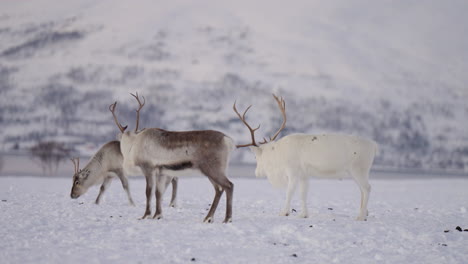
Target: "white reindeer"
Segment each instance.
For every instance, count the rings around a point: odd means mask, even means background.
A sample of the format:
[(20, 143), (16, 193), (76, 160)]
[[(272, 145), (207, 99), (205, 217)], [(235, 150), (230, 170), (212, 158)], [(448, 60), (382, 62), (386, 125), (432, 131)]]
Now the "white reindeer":
[[(99, 204), (103, 194), (111, 182), (113, 178), (117, 177), (119, 178), (126, 193), (130, 204), (134, 205), (128, 186), (128, 180), (123, 170), (123, 157), (120, 150), (120, 141), (112, 141), (103, 145), (91, 159), (85, 167), (81, 170), (79, 168), (79, 158), (72, 159), (75, 168), (75, 172), (73, 178), (73, 183), (70, 195), (72, 199), (76, 199), (85, 193), (86, 193), (90, 186), (101, 184), (100, 190), (95, 202), (97, 204)], [(172, 196), (170, 206), (175, 207), (177, 190), (177, 178), (172, 179)]]
[(245, 116), (251, 106), (248, 107), (242, 115), (237, 111), (235, 102), (233, 108), (240, 119), (247, 127), (251, 134), (252, 143), (243, 145), (237, 145), (238, 148), (250, 146), (250, 148), (255, 155), (257, 165), (255, 173), (257, 177), (267, 177), (270, 183), (276, 187), (286, 187), (286, 201), (280, 215), (289, 216), (291, 199), (298, 184), (302, 203), (302, 210), (299, 217), (308, 217), (306, 198), (308, 190), (308, 176), (314, 176), (324, 178), (337, 178), (352, 177), (359, 187), (361, 194), (361, 201), (360, 210), (357, 220), (366, 220), (368, 215), (367, 205), (371, 188), (369, 181), (369, 172), (378, 149), (378, 145), (374, 141), (350, 135), (336, 134), (321, 134), (317, 135), (299, 134), (294, 134), (286, 136), (277, 141), (274, 141), (286, 124), (286, 109), (284, 100), (273, 95), (283, 115), (283, 122), (281, 127), (268, 143), (266, 139), (258, 144), (255, 141), (254, 132), (261, 127), (259, 126), (253, 130), (246, 121)]
[(114, 112), (116, 102), (111, 106), (114, 119), (121, 132), (120, 137), (120, 144), (124, 160), (123, 165), (124, 170), (129, 172), (141, 172), (146, 177), (146, 208), (142, 220), (151, 214), (150, 203), (154, 184), (153, 174), (156, 178), (156, 211), (153, 218), (158, 219), (162, 217), (161, 202), (168, 177), (181, 176), (188, 170), (200, 172), (207, 177), (214, 187), (215, 195), (210, 209), (204, 221), (211, 223), (222, 194), (226, 190), (226, 212), (224, 223), (232, 222), (232, 202), (234, 185), (226, 178), (226, 170), (228, 165), (230, 153), (235, 147), (232, 139), (220, 132), (211, 130), (175, 132), (156, 128), (144, 129), (138, 132), (139, 120), (139, 112), (145, 104), (141, 102), (137, 94), (131, 94), (137, 101), (139, 105), (137, 112), (136, 127), (134, 132), (125, 132), (125, 128), (119, 123)]

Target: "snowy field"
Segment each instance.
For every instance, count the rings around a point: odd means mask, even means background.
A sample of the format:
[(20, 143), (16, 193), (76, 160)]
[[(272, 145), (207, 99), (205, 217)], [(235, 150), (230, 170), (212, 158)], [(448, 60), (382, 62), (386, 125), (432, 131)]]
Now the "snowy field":
[[(358, 212), (359, 192), (353, 181), (323, 180), (311, 179), (308, 205), (311, 216), (306, 219), (297, 218), (298, 211), (287, 217), (277, 216), (285, 194), (281, 191), (273, 189), (266, 180), (251, 178), (231, 178), (235, 185), (233, 224), (223, 224), (225, 205), (224, 194), (215, 216), (215, 224), (202, 223), (214, 194), (210, 183), (205, 179), (196, 177), (180, 179), (179, 185), (178, 208), (168, 208), (169, 191), (163, 204), (164, 218), (160, 220), (138, 220), (144, 213), (144, 178), (130, 178), (131, 190), (137, 207), (130, 207), (119, 182), (115, 181), (105, 195), (101, 205), (93, 204), (98, 192), (98, 187), (92, 189), (85, 195), (76, 200), (70, 199), (71, 178), (0, 177), (0, 238), (0, 263), (468, 263), (468, 232), (458, 232), (456, 228), (468, 229), (468, 178), (435, 178), (427, 179), (420, 177), (394, 180), (377, 176), (371, 183), (373, 188), (369, 205), (370, 215), (367, 222), (358, 222), (354, 220)], [(299, 208), (297, 197), (293, 202), (293, 208)]]

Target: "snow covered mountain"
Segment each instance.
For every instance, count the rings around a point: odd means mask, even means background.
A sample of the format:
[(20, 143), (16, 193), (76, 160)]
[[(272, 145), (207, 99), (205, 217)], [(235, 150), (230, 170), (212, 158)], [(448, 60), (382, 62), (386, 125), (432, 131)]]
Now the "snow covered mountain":
[[(250, 137), (231, 109), (236, 98), (240, 109), (253, 104), (248, 117), (252, 124), (262, 123), (258, 138), (274, 133), (280, 123), (280, 115), (270, 94), (274, 92), (283, 96), (287, 102), (288, 126), (283, 135), (294, 132), (315, 133), (329, 132), (350, 133), (372, 138), (381, 145), (377, 162), (379, 166), (393, 167), (468, 170), (468, 74), (468, 45), (467, 24), (468, 1), (383, 1), (361, 0), (346, 1), (304, 0), (287, 3), (283, 1), (151, 1), (95, 0), (73, 1), (46, 0), (26, 1), (5, 0), (0, 2), (0, 122), (0, 141), (5, 152), (15, 148), (27, 148), (39, 141), (52, 139), (65, 142), (76, 148), (91, 143), (98, 145), (115, 138), (116, 128), (107, 109), (108, 105), (117, 100), (122, 123), (133, 126), (135, 102), (128, 92), (138, 92), (146, 98), (147, 104), (142, 113), (143, 127), (159, 127), (173, 130), (204, 129), (221, 130), (240, 142), (247, 142)], [(253, 156), (242, 150), (234, 158), (238, 160), (251, 161)]]

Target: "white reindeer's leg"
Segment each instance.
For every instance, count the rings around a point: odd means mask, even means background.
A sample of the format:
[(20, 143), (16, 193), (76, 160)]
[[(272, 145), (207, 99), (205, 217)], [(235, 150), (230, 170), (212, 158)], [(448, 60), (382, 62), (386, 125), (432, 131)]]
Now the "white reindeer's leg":
[(300, 193), (302, 204), (301, 212), (299, 216), (301, 218), (307, 218), (308, 216), (307, 201), (308, 185), (308, 181), (307, 177), (302, 177), (304, 178), (301, 178), (299, 183), (300, 187)]
[(364, 193), (364, 197), (362, 205), (365, 217), (366, 221), (367, 220), (367, 216), (369, 216), (368, 206), (368, 202), (370, 195), (371, 189), (372, 189), (370, 184), (368, 183), (367, 182)]
[(95, 201), (95, 204), (99, 204), (102, 196), (103, 194), (110, 184), (113, 178), (106, 176), (100, 188), (100, 191)]
[(120, 180), (122, 184), (122, 186), (126, 193), (130, 204), (133, 206), (135, 206), (135, 205), (132, 198), (129, 190), (129, 186), (127, 177), (124, 175), (123, 170), (120, 169), (115, 171), (116, 174)]
[(172, 193), (171, 200), (169, 206), (172, 207), (176, 207), (177, 205), (177, 201), (176, 203), (177, 198), (178, 180), (178, 178), (177, 177), (173, 177), (171, 181), (172, 185)]
[(291, 200), (296, 188), (297, 182), (297, 181), (296, 177), (292, 176), (289, 173), (288, 176), (288, 184), (286, 194), (286, 199), (284, 207), (280, 213), (280, 216), (288, 216), (290, 212), (290, 206)]
[(358, 185), (361, 193), (361, 202), (360, 211), (358, 216), (355, 220), (362, 221), (366, 221), (367, 219), (368, 213), (368, 209), (367, 209), (369, 197), (371, 189), (371, 187), (368, 181), (368, 172), (362, 171), (364, 170), (360, 170), (353, 169), (351, 172), (352, 176)]

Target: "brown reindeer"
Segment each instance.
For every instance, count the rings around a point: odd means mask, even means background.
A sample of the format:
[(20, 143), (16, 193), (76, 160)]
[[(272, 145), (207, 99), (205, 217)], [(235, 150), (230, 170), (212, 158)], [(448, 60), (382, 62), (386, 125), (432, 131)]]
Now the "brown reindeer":
[(125, 131), (127, 127), (123, 127), (118, 121), (114, 112), (116, 103), (110, 106), (115, 121), (121, 132), (120, 137), (120, 144), (123, 156), (123, 165), (124, 171), (139, 171), (146, 177), (146, 209), (142, 219), (150, 215), (151, 211), (150, 207), (152, 190), (155, 183), (153, 178), (155, 174), (156, 182), (156, 211), (153, 218), (158, 219), (162, 218), (161, 201), (166, 183), (170, 177), (182, 175), (188, 171), (196, 171), (206, 176), (215, 189), (215, 195), (210, 209), (204, 221), (211, 223), (222, 193), (226, 191), (226, 212), (224, 223), (232, 222), (232, 213), (233, 183), (229, 181), (226, 174), (230, 153), (235, 147), (233, 140), (221, 132), (210, 130), (176, 132), (155, 128), (138, 130), (140, 111), (146, 102), (141, 101), (137, 94), (133, 95), (139, 104), (137, 111), (136, 126), (134, 131)]

